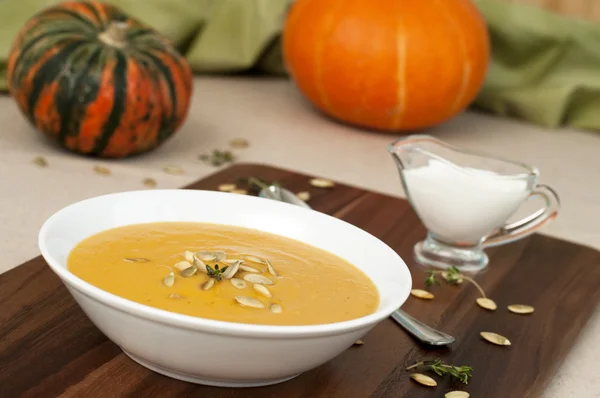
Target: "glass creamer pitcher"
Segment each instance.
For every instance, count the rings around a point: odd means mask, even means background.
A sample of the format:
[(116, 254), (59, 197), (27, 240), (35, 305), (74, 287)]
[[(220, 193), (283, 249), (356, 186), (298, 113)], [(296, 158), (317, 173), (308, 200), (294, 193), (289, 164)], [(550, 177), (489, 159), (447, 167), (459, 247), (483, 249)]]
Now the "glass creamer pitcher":
[[(559, 197), (550, 187), (537, 184), (538, 172), (536, 168), (519, 163), (456, 148), (428, 135), (414, 135), (394, 141), (388, 148), (398, 167), (405, 192), (411, 205), (427, 229), (427, 237), (414, 246), (415, 258), (419, 263), (440, 268), (455, 266), (464, 271), (476, 271), (485, 267), (489, 260), (483, 249), (511, 242), (529, 235), (556, 217), (559, 207)], [(531, 197), (541, 197), (545, 202), (545, 207), (517, 222), (507, 224), (507, 220)]]

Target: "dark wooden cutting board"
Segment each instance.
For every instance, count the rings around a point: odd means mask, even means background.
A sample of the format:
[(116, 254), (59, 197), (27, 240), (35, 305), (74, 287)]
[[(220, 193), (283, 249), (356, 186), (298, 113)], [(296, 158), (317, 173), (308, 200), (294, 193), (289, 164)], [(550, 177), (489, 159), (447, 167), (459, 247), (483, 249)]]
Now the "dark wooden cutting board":
[[(330, 362), (285, 383), (269, 387), (248, 389), (228, 389), (200, 386), (168, 378), (145, 369), (128, 358), (89, 321), (40, 256), (0, 276), (0, 397), (148, 397), (275, 397), (279, 398), (322, 397), (441, 397), (450, 389), (466, 389), (474, 397), (539, 397), (556, 371), (600, 300), (600, 251), (538, 234), (514, 243), (489, 250), (490, 262), (487, 272), (477, 276), (479, 282), (500, 307), (495, 313), (488, 312), (473, 304), (477, 294), (471, 285), (436, 287), (434, 301), (424, 301), (410, 297), (402, 308), (420, 319), (456, 337), (457, 341), (451, 348), (435, 349), (420, 346), (390, 319), (384, 321), (364, 337), (365, 345), (351, 348)], [(424, 236), (425, 230), (405, 200), (338, 184), (332, 189), (311, 188), (307, 176), (265, 166), (244, 164), (231, 167), (192, 185), (188, 189), (216, 189), (219, 184), (250, 176), (279, 181), (294, 191), (308, 190), (313, 195), (310, 203), (314, 208), (352, 223), (381, 239), (397, 251), (410, 266), (415, 287), (422, 287), (425, 274), (412, 260), (412, 246)], [(410, 381), (404, 367), (416, 361), (437, 357), (458, 365), (469, 365), (474, 368), (472, 382), (466, 386), (435, 376), (439, 384), (436, 389), (428, 389)], [(511, 347), (494, 346), (479, 338), (479, 331), (493, 331), (506, 336), (513, 342)], [(506, 305), (525, 302), (536, 308), (534, 315), (525, 316), (508, 313)]]

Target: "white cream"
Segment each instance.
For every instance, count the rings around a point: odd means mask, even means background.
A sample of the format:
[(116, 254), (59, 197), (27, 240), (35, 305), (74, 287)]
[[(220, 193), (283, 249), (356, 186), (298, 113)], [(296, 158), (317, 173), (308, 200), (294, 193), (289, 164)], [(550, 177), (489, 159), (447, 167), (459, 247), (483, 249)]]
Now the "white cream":
[(527, 180), (507, 178), (486, 170), (472, 169), (460, 169), (435, 159), (430, 159), (427, 166), (403, 170), (404, 178), (413, 207), (428, 230), (433, 233), (440, 239), (449, 243), (478, 243), (480, 239), (502, 226), (518, 209), (524, 202), (530, 193)]

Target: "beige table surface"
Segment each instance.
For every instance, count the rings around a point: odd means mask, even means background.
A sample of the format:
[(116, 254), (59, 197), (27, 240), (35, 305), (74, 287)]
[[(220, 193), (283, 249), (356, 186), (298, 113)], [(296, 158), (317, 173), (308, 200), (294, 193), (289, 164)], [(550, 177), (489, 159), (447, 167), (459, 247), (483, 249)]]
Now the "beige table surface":
[[(286, 79), (196, 78), (194, 97), (188, 120), (180, 132), (156, 152), (140, 157), (116, 162), (98, 161), (64, 153), (50, 146), (32, 130), (9, 97), (0, 96), (0, 247), (2, 254), (1, 273), (39, 254), (37, 243), (38, 229), (49, 215), (70, 203), (102, 194), (128, 190), (144, 189), (142, 179), (151, 177), (157, 180), (159, 188), (177, 188), (217, 170), (197, 160), (198, 155), (216, 148), (225, 148), (232, 138), (241, 136), (249, 140), (252, 147), (238, 152), (239, 161), (266, 163), (333, 179), (397, 196), (403, 196), (396, 170), (385, 146), (396, 136), (371, 133), (340, 125), (322, 117), (305, 104), (293, 86)], [(600, 248), (600, 134), (565, 130), (551, 131), (515, 121), (469, 112), (434, 130), (438, 137), (453, 144), (493, 153), (537, 166), (541, 172), (541, 181), (554, 187), (562, 197), (561, 216), (542, 231), (549, 235)], [(547, 390), (546, 397), (600, 397), (600, 373), (595, 364), (600, 355), (600, 312), (597, 308), (595, 314)], [(161, 169), (166, 165), (178, 165), (186, 170), (183, 176), (166, 175)], [(100, 164), (112, 169), (112, 176), (96, 175), (91, 168)], [(44, 155), (50, 164), (47, 168), (40, 168), (31, 163), (36, 155)], [(509, 380), (498, 380), (498, 384), (510, 397)]]

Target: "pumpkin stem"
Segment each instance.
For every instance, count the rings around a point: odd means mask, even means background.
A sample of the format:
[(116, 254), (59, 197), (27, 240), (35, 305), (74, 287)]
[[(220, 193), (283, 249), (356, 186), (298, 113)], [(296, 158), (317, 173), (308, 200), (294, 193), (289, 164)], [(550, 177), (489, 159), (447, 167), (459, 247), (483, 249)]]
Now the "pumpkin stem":
[(127, 35), (128, 25), (126, 22), (116, 21), (111, 21), (107, 29), (99, 34), (98, 37), (104, 43), (115, 47), (122, 48), (127, 44)]

